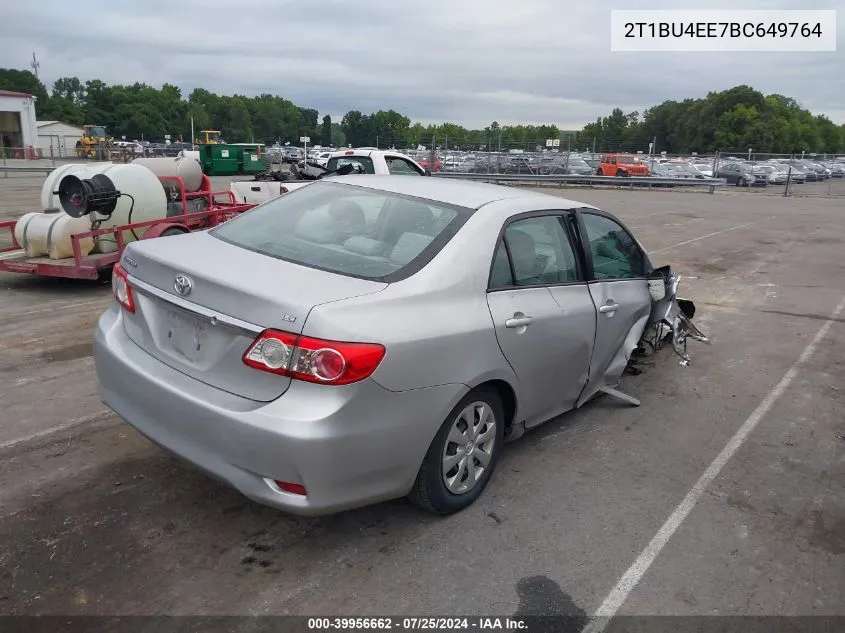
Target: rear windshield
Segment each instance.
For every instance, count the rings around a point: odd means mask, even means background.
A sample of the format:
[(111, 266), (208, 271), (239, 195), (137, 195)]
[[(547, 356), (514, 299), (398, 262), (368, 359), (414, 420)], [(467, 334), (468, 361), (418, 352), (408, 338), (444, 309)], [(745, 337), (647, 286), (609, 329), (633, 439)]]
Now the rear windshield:
[(326, 182), (316, 182), (270, 201), (212, 230), (211, 234), (230, 243), (273, 257), (319, 269), (360, 278), (389, 282), (398, 281), (418, 271), (432, 259), (454, 235), (472, 213), (469, 209), (357, 186)]
[(374, 165), (372, 159), (368, 157), (346, 156), (330, 158), (327, 164), (328, 170), (332, 171), (349, 164), (358, 165), (364, 173), (371, 174), (375, 173)]

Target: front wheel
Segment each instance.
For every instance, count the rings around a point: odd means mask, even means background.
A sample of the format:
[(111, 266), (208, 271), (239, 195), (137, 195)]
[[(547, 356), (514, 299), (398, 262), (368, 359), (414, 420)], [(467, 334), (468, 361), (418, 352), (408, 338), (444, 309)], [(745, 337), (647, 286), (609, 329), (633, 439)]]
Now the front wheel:
[(504, 441), (504, 412), (500, 396), (493, 389), (482, 387), (469, 393), (455, 406), (440, 428), (426, 454), (409, 497), (413, 503), (431, 512), (442, 515), (452, 514), (469, 506), (479, 498), (487, 484), (498, 461)]

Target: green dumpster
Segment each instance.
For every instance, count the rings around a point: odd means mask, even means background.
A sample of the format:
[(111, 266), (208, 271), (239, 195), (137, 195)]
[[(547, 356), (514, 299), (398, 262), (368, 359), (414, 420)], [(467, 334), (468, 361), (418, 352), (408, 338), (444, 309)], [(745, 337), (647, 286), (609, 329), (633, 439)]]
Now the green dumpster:
[(205, 174), (211, 176), (215, 176), (238, 175), (240, 168), (242, 148), (236, 145), (222, 144), (204, 144), (200, 146), (200, 161)]
[(266, 171), (266, 155), (264, 151), (264, 146), (259, 144), (238, 144), (241, 151), (242, 161), (242, 173), (249, 175)]

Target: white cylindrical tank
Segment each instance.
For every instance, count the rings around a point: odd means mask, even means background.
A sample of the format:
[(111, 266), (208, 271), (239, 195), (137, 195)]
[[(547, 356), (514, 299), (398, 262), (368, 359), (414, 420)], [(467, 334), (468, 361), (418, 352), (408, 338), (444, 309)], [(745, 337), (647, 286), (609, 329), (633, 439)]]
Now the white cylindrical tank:
[(41, 209), (61, 208), (58, 198), (54, 193), (58, 188), (58, 184), (65, 175), (75, 175), (81, 178), (88, 178), (102, 169), (113, 164), (110, 162), (88, 162), (84, 163), (70, 163), (59, 166), (49, 173), (42, 186), (41, 197)]
[(177, 156), (187, 158), (192, 158), (199, 162), (200, 162), (200, 152), (196, 150), (182, 150)]
[[(54, 259), (72, 256), (71, 235), (89, 231), (95, 226), (105, 228), (163, 218), (167, 216), (167, 197), (164, 188), (156, 175), (145, 166), (133, 164), (90, 163), (65, 165), (50, 173), (42, 188), (42, 203), (45, 210), (62, 208), (59, 199), (54, 193), (65, 176), (73, 175), (81, 179), (88, 179), (97, 174), (103, 174), (111, 180), (116, 190), (124, 194), (118, 198), (113, 213), (107, 217), (96, 213), (74, 218), (63, 211), (25, 214), (16, 224), (14, 231), (17, 240), (31, 258), (47, 254)], [(99, 237), (80, 241), (83, 256), (93, 252), (105, 253), (117, 251), (117, 236), (107, 234)], [(122, 238), (125, 243), (141, 238), (146, 229), (139, 229), (134, 232), (124, 231)]]
[[(115, 189), (126, 195), (120, 197), (112, 214), (108, 217), (92, 214), (99, 223), (99, 229), (163, 218), (167, 216), (167, 197), (161, 182), (151, 170), (141, 165), (130, 163), (128, 164), (112, 164), (96, 172), (106, 176), (113, 182)], [(116, 236), (105, 235), (97, 238), (94, 249), (95, 252), (105, 253), (117, 250)], [(145, 229), (139, 229), (134, 236), (131, 231), (124, 231), (123, 236), (124, 242), (129, 242), (141, 237)]]
[(201, 166), (197, 159), (185, 156), (174, 158), (165, 157), (159, 158), (137, 158), (131, 164), (141, 165), (149, 169), (158, 177), (180, 177), (184, 181), (186, 192), (196, 192), (201, 188), (203, 175)]
[[(36, 257), (47, 255), (52, 259), (72, 258), (73, 254), (71, 235), (91, 231), (91, 222), (89, 217), (74, 218), (61, 210), (53, 210), (49, 212), (38, 212), (26, 214), (16, 223), (14, 231), (16, 240), (24, 249), (28, 257)], [(79, 240), (81, 256), (89, 255), (94, 246), (94, 238), (88, 237)]]

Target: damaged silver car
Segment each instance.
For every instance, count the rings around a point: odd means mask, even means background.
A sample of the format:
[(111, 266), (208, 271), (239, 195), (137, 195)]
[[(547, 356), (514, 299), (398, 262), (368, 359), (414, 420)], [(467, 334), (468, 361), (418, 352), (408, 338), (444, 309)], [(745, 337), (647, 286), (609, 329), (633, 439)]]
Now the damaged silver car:
[(420, 506), (442, 515), (462, 510), (482, 495), (508, 440), (603, 393), (637, 405), (637, 400), (616, 388), (636, 349), (671, 345), (686, 365), (688, 338), (708, 341), (691, 323), (695, 306), (675, 297), (679, 280), (668, 268), (654, 268), (642, 246), (617, 218), (589, 205), (523, 190), (465, 181), (397, 176), (353, 176), (322, 180), (268, 202), (212, 230), (129, 244), (113, 276), (116, 303), (100, 318), (94, 341), (100, 397), (130, 424), (158, 444), (257, 501), (298, 514), (324, 514), (407, 495)]

